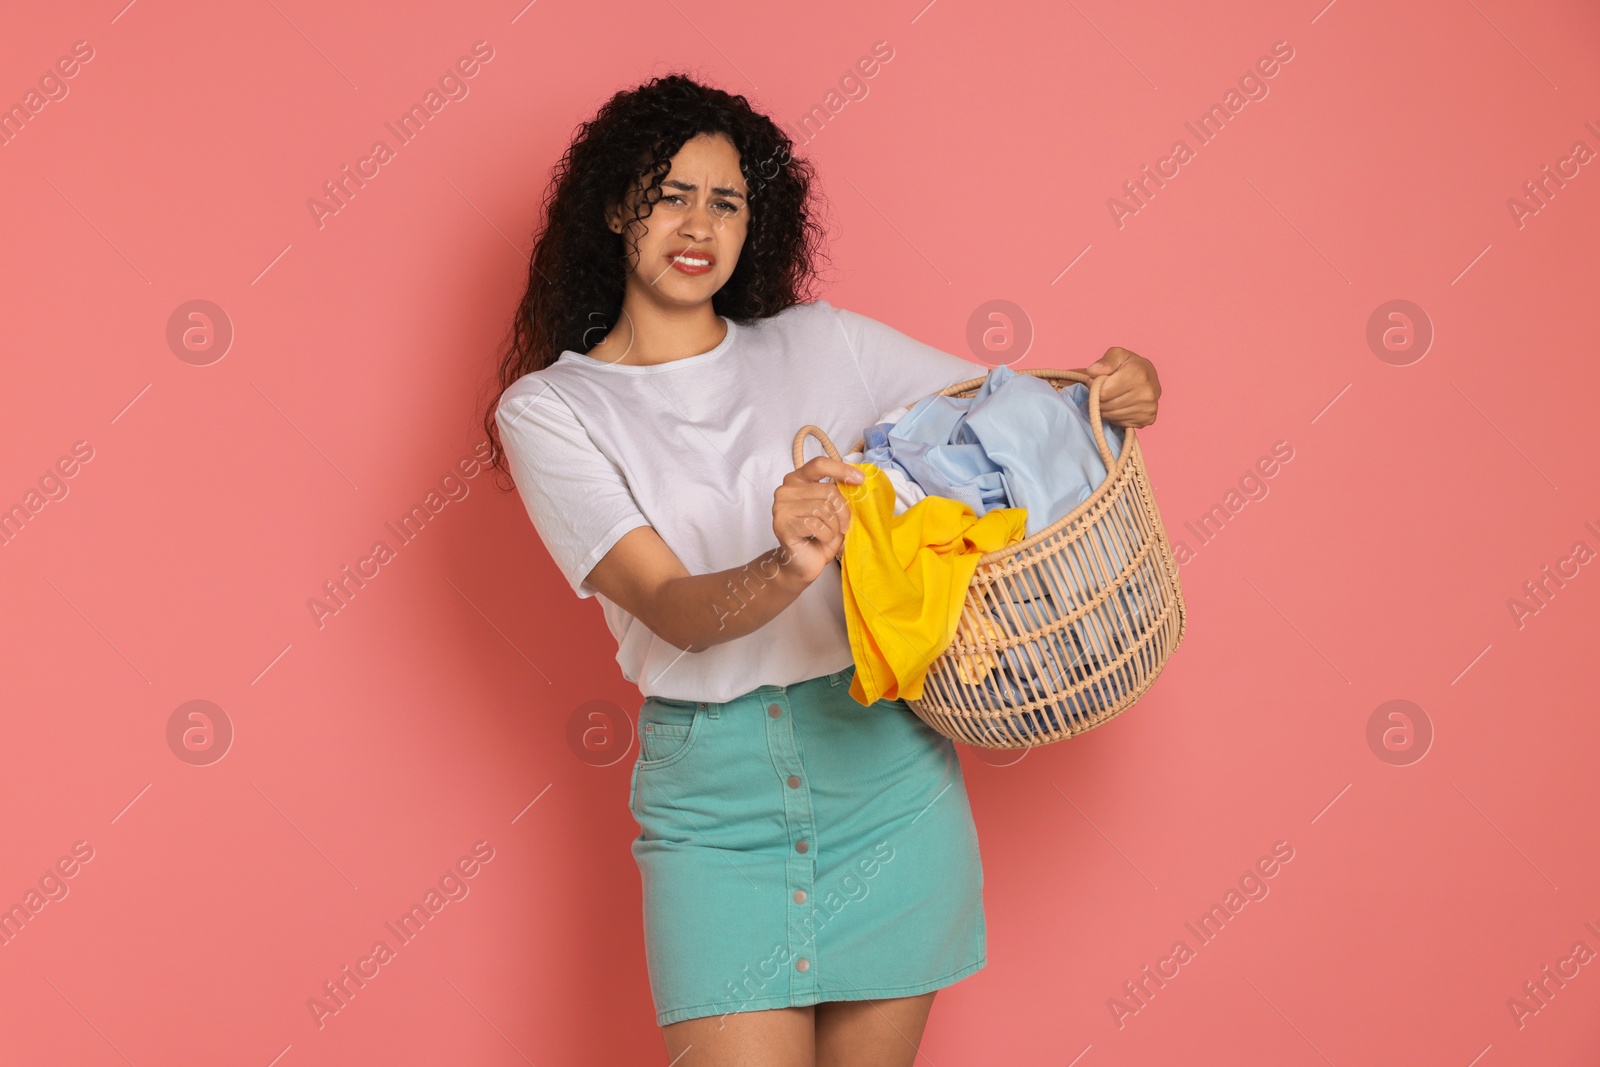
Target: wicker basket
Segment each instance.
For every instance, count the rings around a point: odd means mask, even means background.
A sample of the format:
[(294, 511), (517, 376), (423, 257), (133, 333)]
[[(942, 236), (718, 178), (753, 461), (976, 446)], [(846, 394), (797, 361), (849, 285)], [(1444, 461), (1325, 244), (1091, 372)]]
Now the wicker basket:
[[(1091, 425), (1108, 476), (1080, 506), (1044, 530), (979, 559), (953, 640), (928, 670), (920, 698), (905, 701), (932, 729), (953, 740), (985, 748), (1026, 748), (1063, 740), (1102, 724), (1133, 704), (1152, 684), (1184, 635), (1186, 614), (1175, 559), (1151, 489), (1134, 428), (1126, 427), (1120, 453), (1113, 459), (1100, 415), (1100, 396), (1105, 376), (1093, 378), (1074, 370), (1030, 369), (1017, 371), (1047, 380), (1058, 390), (1078, 381), (1089, 385)], [(805, 437), (815, 436), (831, 458), (842, 458), (823, 430), (810, 424), (796, 434), (793, 454), (796, 467), (802, 466)], [(972, 396), (985, 379), (981, 377), (949, 386), (939, 396)]]

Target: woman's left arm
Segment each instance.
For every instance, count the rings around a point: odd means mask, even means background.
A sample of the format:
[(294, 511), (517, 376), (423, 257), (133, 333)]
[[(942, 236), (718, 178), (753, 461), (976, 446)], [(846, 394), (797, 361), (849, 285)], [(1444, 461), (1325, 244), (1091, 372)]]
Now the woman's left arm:
[(1156, 420), (1161, 387), (1154, 365), (1151, 361), (1124, 348), (1112, 347), (1098, 360), (1082, 370), (1091, 377), (1110, 376), (1101, 388), (1101, 416), (1103, 420), (1122, 426), (1146, 427)]

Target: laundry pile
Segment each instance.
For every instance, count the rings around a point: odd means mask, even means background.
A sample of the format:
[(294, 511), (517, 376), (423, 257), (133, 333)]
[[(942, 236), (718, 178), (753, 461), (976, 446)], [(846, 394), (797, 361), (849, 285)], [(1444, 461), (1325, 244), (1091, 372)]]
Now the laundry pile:
[[(920, 698), (927, 670), (960, 632), (965, 644), (1038, 630), (1087, 604), (1103, 591), (1102, 575), (1119, 573), (1128, 563), (1122, 547), (1103, 537), (1081, 538), (1057, 556), (1048, 590), (1030, 570), (1013, 575), (1010, 604), (987, 600), (981, 609), (965, 603), (978, 558), (1048, 528), (1085, 502), (1107, 475), (1089, 420), (1089, 387), (1078, 382), (1058, 391), (1049, 381), (1000, 366), (993, 368), (971, 398), (933, 395), (884, 414), (863, 433), (864, 449), (843, 457), (868, 475), (862, 486), (841, 486), (853, 513), (841, 565), (848, 630), (857, 668), (850, 692), (858, 702)], [(959, 656), (954, 673), (966, 690), (960, 703), (994, 709), (1021, 705), (1093, 679), (1064, 711), (1076, 720), (1117, 701), (1123, 676), (1135, 666), (1096, 676), (1133, 645), (1158, 606), (1132, 581), (1072, 623), (1015, 645)], [(1019, 738), (1060, 725), (1053, 705), (992, 725)], [(1120, 426), (1102, 424), (1113, 458), (1120, 455), (1125, 433)]]

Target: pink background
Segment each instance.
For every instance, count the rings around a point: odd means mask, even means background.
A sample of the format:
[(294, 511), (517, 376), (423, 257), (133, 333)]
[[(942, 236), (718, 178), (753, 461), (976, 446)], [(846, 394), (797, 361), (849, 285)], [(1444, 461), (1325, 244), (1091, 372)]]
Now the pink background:
[[(928, 1064), (1568, 1064), (1600, 1056), (1600, 961), (1561, 963), (1600, 950), (1595, 674), (1600, 565), (1585, 563), (1519, 624), (1510, 604), (1546, 566), (1600, 550), (1594, 284), (1600, 174), (1591, 162), (1520, 226), (1507, 203), (1580, 140), (1600, 150), (1599, 16), (1585, 3), (1169, 4), (1157, 14), (1095, 0), (1065, 6), (823, 3), (786, 16), (690, 0), (621, 5), (168, 4), (21, 6), (0, 38), (0, 105), (17, 104), (80, 39), (94, 55), (0, 152), (3, 287), (0, 505), (20, 504), (81, 440), (93, 454), (0, 550), (0, 647), (5, 648), (0, 904), (18, 903), (81, 840), (93, 854), (0, 953), (0, 1061), (80, 1064), (665, 1063), (647, 986), (627, 787), (638, 690), (621, 678), (597, 602), (573, 599), (514, 496), (480, 473), (338, 613), (317, 624), (307, 603), (474, 452), (485, 388), (515, 299), (548, 171), (576, 125), (615, 90), (681, 66), (792, 126), (883, 40), (894, 53), (806, 143), (832, 207), (830, 299), (961, 355), (973, 310), (992, 298), (1021, 305), (1037, 333), (1023, 366), (1083, 367), (1115, 343), (1152, 358), (1165, 386), (1158, 425), (1140, 434), (1170, 534), (1194, 551), (1180, 571), (1191, 616), (1186, 640), (1141, 705), (1101, 729), (1025, 756), (961, 748), (985, 861), (989, 967), (939, 994), (923, 1049)], [(306, 204), (480, 40), (494, 53), (429, 126), (320, 229)], [(493, 851), (454, 900), (320, 1028), (307, 1005), (479, 841)], [(1106, 202), (1157, 160), (1279, 40), (1294, 58), (1121, 227)], [(1123, 992), (1280, 841), (1294, 859), (1142, 1006)], [(195, 767), (168, 745), (168, 720), (187, 700), (213, 701), (235, 732), (224, 759)], [(235, 333), (223, 358), (193, 366), (167, 344), (168, 319), (196, 298), (219, 305)], [(1394, 298), (1418, 304), (1436, 334), (1428, 351), (1381, 360), (1366, 340), (1373, 311)], [(1369, 744), (1368, 721), (1388, 700), (1412, 701), (1431, 745)], [(613, 751), (585, 751), (569, 731), (596, 707), (611, 715)], [(1540, 1005), (1523, 990), (1546, 966), (1578, 971)], [(1230, 504), (1237, 511), (1204, 543), (1185, 525)], [(1294, 453), (1265, 480), (1247, 476), (1281, 441)]]

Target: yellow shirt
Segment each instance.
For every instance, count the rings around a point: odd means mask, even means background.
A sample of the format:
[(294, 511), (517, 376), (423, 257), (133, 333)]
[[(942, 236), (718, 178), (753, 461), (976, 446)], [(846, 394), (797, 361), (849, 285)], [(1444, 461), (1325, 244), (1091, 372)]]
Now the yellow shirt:
[(893, 483), (875, 464), (855, 464), (867, 477), (862, 485), (838, 484), (851, 510), (851, 524), (846, 533), (841, 564), (844, 610), (856, 669), (850, 691), (856, 701), (867, 706), (880, 699), (919, 699), (928, 668), (953, 640), (971, 580), (982, 555), (1022, 540), (1026, 524), (1026, 508), (997, 508), (978, 518), (968, 504), (952, 498), (928, 495), (897, 516)]

